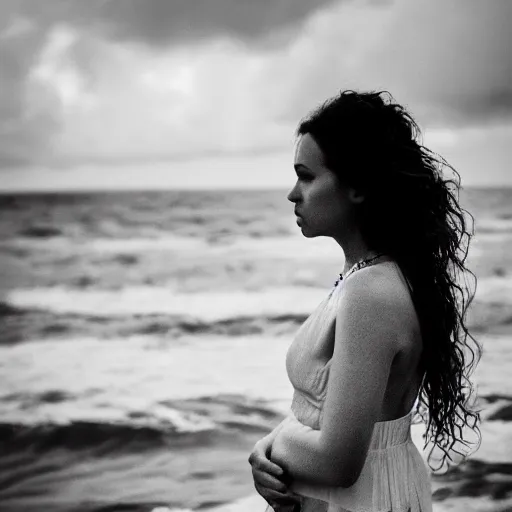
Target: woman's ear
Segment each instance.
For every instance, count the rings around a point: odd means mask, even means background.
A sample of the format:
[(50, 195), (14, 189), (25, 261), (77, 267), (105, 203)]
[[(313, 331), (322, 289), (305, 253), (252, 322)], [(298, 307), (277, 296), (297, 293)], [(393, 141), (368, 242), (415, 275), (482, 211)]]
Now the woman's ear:
[(364, 195), (360, 192), (354, 188), (350, 188), (348, 192), (349, 200), (354, 204), (359, 204), (363, 202), (364, 200)]

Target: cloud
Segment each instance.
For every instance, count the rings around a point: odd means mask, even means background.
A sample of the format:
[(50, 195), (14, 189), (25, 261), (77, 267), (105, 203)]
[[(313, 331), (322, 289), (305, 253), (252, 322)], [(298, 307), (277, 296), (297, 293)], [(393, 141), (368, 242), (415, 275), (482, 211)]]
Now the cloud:
[[(76, 127), (68, 123), (70, 110), (80, 105), (90, 105), (98, 91), (95, 86), (103, 79), (99, 93), (107, 81), (104, 76), (105, 64), (116, 52), (108, 43), (139, 45), (151, 52), (164, 53), (170, 48), (187, 44), (202, 47), (210, 40), (239, 40), (251, 52), (264, 51), (293, 37), (310, 14), (320, 7), (331, 4), (334, 0), (263, 0), (256, 2), (242, 2), (236, 0), (81, 0), (3, 0), (0, 4), (0, 86), (2, 93), (0, 100), (0, 166), (22, 164), (59, 152), (60, 145), (72, 139), (63, 133), (64, 127), (79, 134), (86, 125), (100, 127), (103, 121), (83, 118)], [(153, 122), (143, 104), (148, 102), (139, 86), (128, 84), (128, 89), (139, 91), (131, 97), (124, 93), (129, 111), (133, 99), (142, 101), (138, 112), (142, 121)], [(129, 80), (135, 79), (119, 68), (114, 68)], [(123, 108), (115, 98), (111, 98), (116, 108)], [(106, 107), (113, 115), (116, 109)], [(129, 120), (121, 116), (121, 122)]]
[(127, 159), (183, 157), (194, 155), (237, 152), (281, 148), (292, 135), (290, 127), (274, 120), (274, 112), (282, 96), (272, 94), (276, 87), (268, 81), (267, 58), (254, 54), (247, 54), (234, 43), (227, 41), (216, 41), (200, 47), (175, 49), (164, 54), (154, 54), (143, 48), (129, 49), (122, 45), (106, 48), (102, 53), (104, 62), (95, 69), (93, 89), (87, 87), (66, 68), (61, 71), (57, 62), (51, 60), (43, 67), (47, 81), (55, 81), (55, 85), (68, 100), (61, 114), (61, 129), (55, 140), (55, 145), (59, 147), (61, 160), (76, 161)]
[(290, 144), (295, 124), (308, 110), (342, 88), (387, 89), (413, 112), (422, 126), (440, 131), (510, 122), (512, 111), (512, 36), (506, 21), (512, 18), (512, 2), (500, 0), (485, 3), (478, 0), (352, 1), (318, 0), (174, 0), (3, 0), (0, 4), (0, 165), (54, 157), (64, 161), (132, 159), (267, 150)]
[(56, 24), (63, 23), (92, 30), (97, 34), (117, 41), (139, 42), (150, 45), (167, 47), (171, 44), (190, 42), (224, 36), (232, 37), (249, 42), (265, 40), (275, 32), (291, 27), (297, 29), (310, 15), (320, 8), (334, 3), (336, 0), (260, 0), (256, 1), (224, 0), (49, 0), (42, 2), (9, 0), (10, 11), (41, 25), (49, 27)]
[[(28, 160), (31, 152), (35, 153), (44, 149), (47, 142), (47, 136), (53, 129), (52, 122), (54, 105), (51, 91), (44, 89), (34, 91), (28, 79), (31, 68), (37, 62), (37, 52), (42, 40), (40, 32), (36, 30), (32, 24), (25, 20), (0, 16), (0, 161), (0, 165), (12, 165), (21, 164)], [(39, 134), (40, 128), (46, 124), (48, 129)]]
[(397, 6), (397, 16), (390, 28), (390, 36), (372, 53), (371, 58), (381, 61), (383, 81), (396, 84), (396, 89), (416, 104), (422, 115), (432, 124), (459, 126), (487, 124), (511, 120), (512, 113), (512, 33), (509, 28), (512, 17), (512, 2), (505, 0), (497, 0), (490, 2), (459, 0), (448, 2), (431, 2), (427, 0), (411, 3), (402, 0)]
[(390, 9), (370, 10), (356, 3), (339, 7), (332, 14), (338, 21), (331, 24), (326, 15), (315, 31), (309, 34), (310, 41), (306, 47), (312, 48), (315, 40), (316, 53), (304, 52), (301, 72), (295, 74), (293, 82), (299, 84), (284, 115), (293, 118), (304, 103), (318, 102), (342, 88), (351, 87), (362, 89), (388, 89), (399, 102), (407, 103), (423, 124), (432, 127), (459, 127), (509, 122), (512, 117), (512, 35), (508, 22), (512, 17), (512, 2), (505, 0), (482, 2), (478, 0), (453, 0), (449, 2), (426, 0), (396, 0)]

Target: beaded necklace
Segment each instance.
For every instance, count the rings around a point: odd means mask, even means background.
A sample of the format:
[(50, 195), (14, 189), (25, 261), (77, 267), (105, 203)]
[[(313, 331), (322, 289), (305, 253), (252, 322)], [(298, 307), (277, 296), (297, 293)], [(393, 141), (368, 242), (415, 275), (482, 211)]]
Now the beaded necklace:
[(344, 275), (340, 272), (339, 277), (334, 284), (335, 288), (342, 280), (347, 278), (349, 274), (362, 268), (363, 268), (378, 258), (384, 255), (384, 253), (380, 253), (375, 256), (371, 258), (363, 260), (360, 261), (353, 265)]

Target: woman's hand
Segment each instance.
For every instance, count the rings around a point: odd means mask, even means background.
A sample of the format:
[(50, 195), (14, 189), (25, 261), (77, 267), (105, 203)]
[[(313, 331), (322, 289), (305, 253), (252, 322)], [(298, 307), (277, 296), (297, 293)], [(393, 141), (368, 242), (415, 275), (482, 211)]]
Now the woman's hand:
[(269, 459), (272, 446), (272, 442), (264, 438), (256, 443), (248, 460), (252, 467), (252, 474), (256, 490), (272, 507), (276, 511), (280, 511), (291, 510), (293, 506), (301, 503), (300, 496), (288, 490), (289, 479), (281, 467), (270, 461)]

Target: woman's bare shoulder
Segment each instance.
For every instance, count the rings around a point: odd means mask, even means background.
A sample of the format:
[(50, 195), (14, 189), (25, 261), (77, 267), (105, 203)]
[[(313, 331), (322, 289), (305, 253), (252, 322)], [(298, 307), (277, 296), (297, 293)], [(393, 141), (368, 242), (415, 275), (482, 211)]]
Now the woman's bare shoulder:
[(380, 300), (399, 305), (400, 300), (403, 296), (403, 287), (396, 274), (396, 270), (388, 265), (380, 264), (363, 268), (351, 274), (344, 283), (343, 288), (343, 294), (355, 297), (363, 297), (368, 296)]
[(342, 291), (343, 298), (340, 302), (340, 308), (350, 308), (350, 305), (355, 303), (359, 304), (358, 314), (365, 314), (371, 309), (376, 316), (380, 310), (379, 318), (384, 324), (400, 333), (399, 338), (408, 338), (419, 330), (419, 321), (408, 288), (391, 265), (377, 265), (363, 268), (349, 276)]

